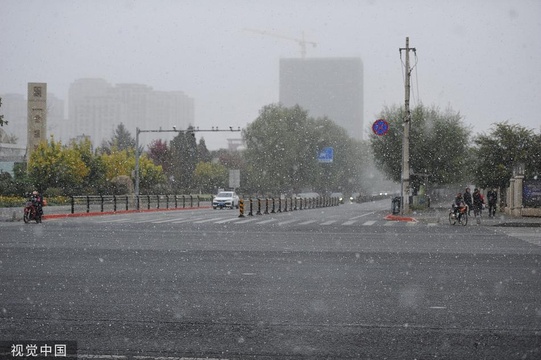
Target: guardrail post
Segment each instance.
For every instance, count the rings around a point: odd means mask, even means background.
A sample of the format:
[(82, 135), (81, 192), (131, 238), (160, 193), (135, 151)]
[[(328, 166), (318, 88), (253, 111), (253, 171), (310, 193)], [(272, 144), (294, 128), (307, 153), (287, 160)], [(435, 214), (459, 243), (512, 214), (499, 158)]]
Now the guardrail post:
[(175, 209), (179, 206), (177, 206), (178, 204), (177, 198), (177, 194), (174, 195)]
[(264, 214), (269, 214), (269, 201), (268, 197), (265, 197), (265, 210)]
[(275, 199), (273, 196), (272, 201), (272, 206), (271, 213), (274, 213), (272, 214), (276, 213), (275, 208)]
[(193, 208), (193, 195), (190, 195), (190, 207)]
[(74, 210), (75, 204), (74, 196), (70, 196), (71, 200), (71, 213), (74, 214)]
[(100, 208), (101, 212), (104, 212), (104, 199), (103, 195), (100, 195)]
[(277, 212), (280, 213), (282, 212), (282, 200), (280, 196), (278, 199), (278, 208)]
[(183, 204), (183, 208), (187, 207), (184, 205), (186, 205), (185, 200), (185, 195), (182, 195), (182, 200), (183, 198), (182, 202)]
[(288, 212), (287, 207), (288, 200), (286, 196), (284, 199), (284, 210), (282, 211), (287, 212)]
[(200, 205), (200, 197), (201, 196), (197, 195), (197, 206), (199, 209)]
[[(125, 208), (127, 212), (129, 209), (129, 197), (130, 196), (126, 195)], [(137, 210), (139, 210), (139, 198), (137, 195)]]
[(258, 205), (258, 209), (257, 210), (256, 215), (262, 215), (261, 210), (261, 199), (259, 198), (257, 198)]
[(253, 200), (251, 196), (249, 199), (249, 211), (248, 216), (253, 216)]
[(169, 195), (166, 194), (165, 196), (166, 198), (166, 209), (169, 209)]
[(113, 211), (116, 212), (117, 210), (117, 202), (116, 195), (113, 195)]
[(156, 208), (159, 209), (160, 207), (160, 196), (158, 195), (156, 195), (157, 203)]
[(89, 213), (90, 211), (90, 198), (87, 194), (86, 199), (87, 207), (86, 212)]

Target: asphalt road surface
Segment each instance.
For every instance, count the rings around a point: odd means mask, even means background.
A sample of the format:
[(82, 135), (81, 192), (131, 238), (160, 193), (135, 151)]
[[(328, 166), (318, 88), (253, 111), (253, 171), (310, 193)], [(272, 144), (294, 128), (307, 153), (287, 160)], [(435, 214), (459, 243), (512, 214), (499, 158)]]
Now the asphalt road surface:
[(541, 265), (540, 228), (509, 229), (484, 226), (455, 226), (434, 222), (413, 223), (385, 221), (380, 210), (388, 208), (387, 201), (239, 218), (237, 211), (207, 209), (46, 220), (43, 224), (0, 223), (0, 338), (3, 342), (76, 340), (80, 359), (305, 359), (541, 359)]

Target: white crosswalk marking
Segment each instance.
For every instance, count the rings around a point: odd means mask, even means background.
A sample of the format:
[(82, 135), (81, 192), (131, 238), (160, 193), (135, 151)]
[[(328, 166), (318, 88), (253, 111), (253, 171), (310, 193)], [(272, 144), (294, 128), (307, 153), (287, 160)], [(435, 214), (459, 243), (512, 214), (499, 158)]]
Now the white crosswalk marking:
[(277, 220), (275, 219), (267, 219), (269, 220), (266, 220), (262, 221), (256, 223), (258, 224), (266, 224)]
[(251, 217), (253, 218), (250, 218), (242, 220), (235, 222), (235, 224), (243, 224), (251, 222), (256, 220), (258, 219)]
[(278, 223), (279, 226), (284, 225), (292, 223), (298, 221), (298, 219), (290, 219), (292, 220), (283, 221)]
[(222, 224), (232, 222), (239, 221), (241, 221), (239, 220), (243, 218), (231, 218), (227, 219), (219, 221), (215, 221), (214, 223), (218, 224)]
[(193, 221), (194, 224), (200, 224), (209, 222), (213, 222), (213, 221), (225, 219), (224, 217), (220, 217), (218, 218), (214, 218), (201, 220)]
[(310, 224), (316, 222), (316, 220), (307, 220), (309, 221), (305, 221), (298, 224), (299, 225), (305, 225)]
[[(323, 217), (314, 216), (313, 218), (308, 218), (300, 216), (287, 216), (283, 217), (279, 215), (263, 216), (250, 216), (240, 217), (232, 215), (227, 217), (225, 213), (217, 214), (204, 214), (204, 216), (192, 216), (197, 214), (186, 213), (179, 216), (162, 215), (144, 216), (140, 214), (136, 216), (128, 216), (122, 215), (102, 217), (103, 218), (95, 217), (97, 223), (115, 223), (119, 224), (126, 223), (133, 223), (142, 224), (146, 223), (155, 224), (192, 224), (196, 225), (207, 224), (237, 224), (241, 225), (250, 223), (259, 225), (263, 225), (273, 223), (282, 226), (304, 226), (308, 225), (319, 226), (327, 226), (331, 225), (340, 226), (372, 226), (403, 227), (420, 226), (433, 227), (441, 224), (435, 223), (403, 222), (399, 221), (390, 221), (382, 219), (369, 220), (363, 219), (363, 216), (357, 216), (344, 219), (330, 219)], [(526, 240), (532, 242), (532, 239)]]

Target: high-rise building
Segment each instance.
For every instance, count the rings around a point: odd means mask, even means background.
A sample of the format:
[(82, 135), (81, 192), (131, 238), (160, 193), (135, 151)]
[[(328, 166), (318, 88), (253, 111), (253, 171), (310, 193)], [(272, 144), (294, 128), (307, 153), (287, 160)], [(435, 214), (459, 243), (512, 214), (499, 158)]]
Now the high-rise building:
[(16, 144), (23, 148), (26, 148), (27, 136), (27, 100), (24, 94), (20, 94), (9, 93), (0, 95), (2, 99), (2, 105), (0, 108), (0, 112), (8, 123), (2, 127), (6, 134), (10, 136), (15, 136), (17, 140)]
[(362, 139), (364, 123), (363, 116), (363, 66), (361, 58), (294, 58), (280, 59), (280, 78), (279, 100), (282, 105), (289, 107), (297, 105), (308, 111), (310, 117), (327, 117), (346, 130), (351, 137), (357, 139)]
[[(186, 129), (191, 125), (195, 125), (194, 106), (194, 100), (180, 91), (154, 91), (150, 86), (139, 84), (118, 84), (114, 86), (102, 79), (80, 79), (71, 84), (69, 91), (69, 120), (72, 125), (70, 133), (72, 137), (89, 136), (94, 146), (100, 146), (104, 140), (111, 139), (116, 128), (122, 123), (134, 137), (137, 127), (143, 130), (172, 129), (174, 125), (177, 129)], [(164, 133), (160, 138), (171, 138), (175, 135)]]

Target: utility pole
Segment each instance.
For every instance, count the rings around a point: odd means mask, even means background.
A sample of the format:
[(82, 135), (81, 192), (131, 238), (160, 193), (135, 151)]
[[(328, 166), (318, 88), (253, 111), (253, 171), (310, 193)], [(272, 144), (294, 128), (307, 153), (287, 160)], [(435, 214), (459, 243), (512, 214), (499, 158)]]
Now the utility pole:
[(409, 63), (409, 52), (417, 49), (409, 47), (409, 37), (406, 37), (406, 47), (399, 49), (400, 53), (405, 50), (405, 117), (403, 123), (403, 136), (402, 159), (401, 191), (402, 200), (401, 203), (401, 214), (409, 213), (410, 209), (409, 207), (410, 185), (409, 136), (411, 125), (411, 114), (409, 106), (410, 98), (410, 83), (411, 71)]

